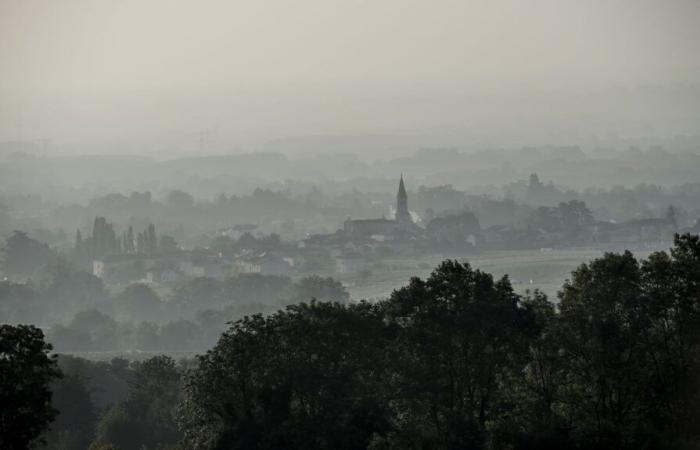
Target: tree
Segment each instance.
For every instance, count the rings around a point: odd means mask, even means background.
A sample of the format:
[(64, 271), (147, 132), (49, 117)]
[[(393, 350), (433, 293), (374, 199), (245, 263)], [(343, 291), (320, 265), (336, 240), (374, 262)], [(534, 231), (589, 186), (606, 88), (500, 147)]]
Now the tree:
[(124, 241), (124, 252), (127, 253), (134, 253), (136, 252), (135, 243), (135, 239), (133, 229), (132, 225), (131, 227), (130, 225), (126, 233)]
[(524, 355), (528, 347), (528, 332), (530, 319), (527, 309), (520, 307), (520, 298), (513, 292), (507, 277), (494, 281), (492, 276), (455, 261), (446, 261), (437, 267), (426, 281), (414, 277), (407, 286), (394, 291), (386, 306), (389, 320), (399, 328), (389, 353), (392, 372), (390, 388), (392, 397), (394, 425), (398, 431), (390, 441), (395, 448), (474, 448), (484, 444), (487, 438), (488, 424), (502, 417), (507, 388), (500, 382), (520, 373), (526, 362)]
[(666, 210), (665, 217), (666, 221), (676, 229), (680, 228), (684, 228), (688, 223), (688, 214), (686, 210), (680, 207), (672, 205), (669, 205)]
[(95, 439), (89, 448), (106, 449), (135, 449), (139, 448), (142, 437), (135, 428), (135, 424), (130, 419), (121, 405), (112, 405), (102, 416), (96, 427), (96, 434)]
[(53, 403), (59, 413), (49, 432), (46, 436), (47, 448), (59, 450), (81, 450), (88, 447), (92, 438), (97, 418), (95, 405), (93, 404), (89, 390), (83, 377), (75, 375), (65, 375), (63, 378), (53, 383)]
[(458, 215), (451, 215), (436, 218), (429, 223), (426, 229), (427, 235), (438, 244), (446, 247), (450, 249), (462, 249), (472, 247), (475, 243), (475, 237), (480, 231), (479, 221), (472, 212), (464, 212)]
[(193, 196), (186, 192), (179, 190), (173, 190), (168, 194), (167, 201), (169, 205), (178, 208), (191, 208), (194, 204), (195, 201)]
[(349, 300), (349, 294), (342, 283), (330, 277), (325, 278), (315, 275), (300, 279), (295, 285), (291, 300), (294, 302), (302, 302), (314, 299), (323, 302), (331, 301), (340, 302), (345, 302)]
[(10, 323), (29, 323), (41, 320), (45, 317), (46, 311), (46, 307), (45, 302), (32, 286), (25, 283), (14, 283), (10, 281), (0, 281), (0, 315), (3, 321)]
[[(590, 237), (590, 227), (594, 222), (593, 215), (584, 202), (576, 200), (572, 200), (568, 202), (562, 202), (556, 207), (547, 207), (543, 206), (539, 207), (529, 215), (526, 221), (528, 228), (533, 231), (547, 233), (539, 239), (545, 238), (547, 244), (559, 242), (568, 244), (575, 242), (584, 240)], [(531, 239), (535, 239), (534, 235)]]
[(91, 256), (93, 259), (102, 257), (106, 255), (120, 253), (121, 249), (112, 223), (108, 223), (105, 217), (95, 217), (93, 225), (93, 230), (91, 240)]
[(112, 350), (116, 348), (118, 344), (117, 323), (113, 318), (95, 310), (86, 310), (76, 314), (66, 327), (60, 325), (56, 325), (51, 328), (49, 332), (52, 341), (60, 351), (99, 351)]
[(126, 287), (114, 300), (115, 311), (119, 317), (131, 320), (138, 317), (143, 320), (156, 320), (160, 317), (161, 303), (159, 296), (150, 286), (142, 283), (135, 283)]
[(102, 443), (98, 442), (93, 442), (88, 448), (88, 450), (121, 450), (111, 444)]
[(528, 189), (530, 195), (537, 195), (539, 192), (544, 186), (539, 179), (538, 174), (534, 173), (530, 175)]
[(158, 246), (160, 253), (170, 253), (177, 252), (179, 248), (177, 241), (172, 236), (166, 235), (161, 235), (159, 241)]
[(144, 254), (147, 253), (147, 245), (145, 236), (143, 232), (139, 232), (136, 239), (136, 252), (140, 254)]
[(156, 232), (154, 224), (151, 223), (143, 232), (138, 233), (136, 241), (136, 253), (146, 254), (152, 257), (156, 253), (158, 249)]
[(492, 432), (498, 447), (512, 447), (518, 449), (553, 449), (574, 447), (575, 443), (570, 436), (571, 424), (561, 412), (561, 401), (566, 373), (561, 354), (560, 336), (558, 335), (559, 319), (555, 306), (542, 292), (536, 291), (526, 294), (521, 303), (530, 319), (529, 324), (524, 330), (529, 342), (526, 365), (523, 372), (503, 381), (506, 392), (504, 406), (510, 409), (510, 414), (503, 414), (494, 424)]
[(67, 318), (80, 311), (102, 307), (109, 297), (102, 280), (88, 272), (74, 270), (62, 260), (58, 259), (56, 264), (51, 267), (50, 276), (50, 283), (43, 294), (46, 305), (56, 316)]
[(148, 255), (154, 255), (157, 251), (157, 238), (154, 224), (150, 224), (145, 232), (146, 248)]
[(669, 205), (666, 211), (665, 217), (667, 221), (675, 227), (677, 227), (678, 223), (677, 222), (677, 212), (676, 208), (672, 205)]
[(20, 450), (32, 447), (43, 440), (39, 438), (58, 414), (51, 402), (52, 394), (50, 388), (51, 383), (62, 375), (57, 367), (56, 358), (48, 355), (52, 347), (44, 341), (44, 336), (41, 330), (32, 326), (20, 325), (16, 326), (0, 325), (0, 448), (11, 450)]
[(85, 255), (84, 254), (84, 246), (81, 233), (78, 228), (76, 231), (74, 253), (75, 259), (80, 262), (84, 260)]
[(133, 364), (132, 375), (129, 385), (128, 396), (124, 401), (112, 406), (104, 415), (98, 425), (94, 445), (110, 445), (117, 448), (128, 449), (134, 448), (151, 449), (174, 448), (180, 437), (175, 420), (181, 393), (181, 374), (173, 359), (165, 356), (157, 356), (142, 362)]
[(26, 232), (15, 230), (11, 236), (5, 240), (4, 261), (4, 269), (8, 274), (24, 276), (30, 276), (36, 273), (42, 268), (46, 267), (55, 258), (55, 254), (47, 245), (29, 237)]
[(560, 203), (557, 209), (559, 215), (561, 219), (562, 227), (567, 231), (571, 233), (575, 233), (579, 231), (583, 228), (590, 225), (595, 221), (591, 212), (583, 201), (575, 200), (570, 200), (572, 201)]
[(248, 303), (274, 304), (278, 305), (288, 299), (293, 288), (292, 282), (289, 278), (284, 276), (253, 274), (245, 274), (230, 278), (223, 283), (222, 296), (231, 303), (243, 304)]
[(11, 226), (13, 221), (9, 208), (4, 204), (0, 201), (0, 234), (3, 234), (7, 231), (12, 230)]
[(222, 283), (215, 279), (206, 277), (197, 277), (186, 282), (176, 290), (170, 303), (174, 304), (180, 311), (190, 311), (194, 312), (198, 310), (215, 307), (220, 307), (224, 302), (222, 296)]
[(134, 331), (134, 337), (133, 344), (136, 349), (143, 351), (153, 351), (161, 348), (158, 326), (151, 322), (141, 321)]
[(202, 330), (194, 323), (186, 320), (180, 320), (167, 323), (161, 329), (160, 338), (161, 348), (174, 351), (187, 351), (200, 349), (199, 343), (201, 339)]
[(366, 303), (349, 306), (333, 303), (312, 303), (292, 306), (267, 318), (260, 315), (245, 318), (233, 324), (212, 350), (198, 358), (198, 365), (187, 378), (180, 422), (185, 434), (184, 443), (189, 448), (306, 448), (310, 449), (333, 448), (345, 449), (366, 448), (375, 433), (384, 432), (387, 423), (377, 387), (381, 370), (377, 370), (380, 360), (384, 327), (379, 309)]
[(644, 405), (641, 401), (648, 387), (643, 376), (647, 359), (646, 348), (640, 338), (646, 326), (639, 264), (629, 251), (622, 254), (607, 253), (604, 257), (582, 265), (572, 273), (572, 279), (565, 283), (560, 294), (560, 316), (558, 337), (566, 364), (565, 395), (566, 415), (575, 418), (576, 426), (574, 432), (582, 442), (590, 442), (607, 448), (634, 447), (641, 444), (635, 441), (639, 436), (634, 430), (643, 428)]
[(700, 372), (700, 238), (696, 235), (675, 235), (674, 245), (669, 254), (662, 252), (652, 254), (641, 266), (641, 276), (645, 292), (644, 312), (647, 319), (647, 326), (640, 336), (647, 349), (647, 395), (643, 398), (647, 402), (652, 421), (657, 427), (671, 431), (669, 437), (677, 438), (682, 436), (689, 440), (698, 438), (697, 422), (700, 417), (700, 382), (698, 376)]

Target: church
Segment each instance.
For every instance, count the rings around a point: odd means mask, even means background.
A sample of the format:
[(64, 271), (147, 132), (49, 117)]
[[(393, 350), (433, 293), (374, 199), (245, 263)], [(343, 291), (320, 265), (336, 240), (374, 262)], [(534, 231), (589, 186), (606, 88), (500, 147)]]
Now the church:
[(408, 209), (408, 200), (403, 178), (401, 174), (396, 201), (396, 214), (393, 220), (384, 218), (376, 219), (354, 220), (348, 218), (344, 223), (343, 231), (348, 235), (354, 237), (369, 237), (375, 235), (380, 235), (387, 236), (403, 234), (404, 235), (413, 235), (421, 230), (413, 221), (410, 213)]

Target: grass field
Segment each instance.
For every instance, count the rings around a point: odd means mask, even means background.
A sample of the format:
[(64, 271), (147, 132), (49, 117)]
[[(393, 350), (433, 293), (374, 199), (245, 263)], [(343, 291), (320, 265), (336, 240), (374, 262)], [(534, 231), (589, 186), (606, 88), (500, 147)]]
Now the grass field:
[[(585, 250), (548, 250), (498, 251), (462, 256), (449, 255), (449, 258), (471, 263), (472, 267), (493, 274), (496, 278), (508, 274), (515, 290), (520, 293), (530, 290), (538, 289), (546, 293), (550, 299), (556, 299), (556, 293), (573, 270), (583, 263), (603, 255), (603, 250), (587, 249)], [(372, 270), (372, 274), (364, 280), (350, 279), (343, 280), (354, 300), (386, 297), (395, 289), (407, 284), (411, 276), (427, 277), (435, 266), (448, 257), (439, 255), (432, 255), (417, 259), (388, 259), (383, 261), (383, 267)], [(646, 257), (648, 252), (635, 254), (639, 257)]]

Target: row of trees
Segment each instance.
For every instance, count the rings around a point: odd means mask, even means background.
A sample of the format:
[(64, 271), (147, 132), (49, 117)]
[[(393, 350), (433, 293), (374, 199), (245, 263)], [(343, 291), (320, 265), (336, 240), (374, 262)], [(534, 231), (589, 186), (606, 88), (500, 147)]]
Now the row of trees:
[[(270, 311), (287, 304), (315, 298), (325, 301), (330, 300), (348, 301), (349, 294), (340, 282), (329, 277), (309, 276), (296, 281), (283, 276), (253, 274), (230, 277), (225, 279), (195, 278), (182, 281), (170, 295), (159, 294), (147, 284), (133, 283), (116, 292), (109, 292), (101, 279), (87, 272), (74, 269), (64, 261), (58, 259), (38, 275), (36, 280), (26, 283), (0, 280), (0, 321), (8, 323), (34, 323), (49, 328), (54, 336), (60, 336), (56, 342), (61, 350), (130, 350), (129, 342), (137, 342), (128, 337), (131, 323), (150, 322), (149, 328), (171, 322), (183, 324), (197, 322), (200, 312), (209, 311), (228, 315), (229, 320), (248, 313)], [(105, 338), (89, 339), (84, 336), (88, 329)], [(207, 342), (207, 347), (212, 340), (197, 339), (196, 343)], [(106, 338), (117, 335), (120, 339)], [(110, 320), (100, 320), (104, 315)], [(199, 350), (204, 347), (195, 345)], [(74, 347), (76, 341), (80, 346)]]
[(147, 228), (135, 235), (132, 225), (119, 237), (115, 231), (114, 224), (107, 222), (106, 217), (96, 217), (93, 226), (92, 235), (87, 238), (83, 239), (80, 229), (76, 231), (74, 254), (77, 261), (91, 261), (108, 255), (123, 254), (139, 254), (154, 255), (158, 250), (158, 240), (154, 224), (149, 224)]
[(304, 278), (296, 282), (284, 277), (253, 275), (232, 278), (223, 282), (211, 279), (197, 279), (183, 286), (179, 294), (166, 303), (160, 300), (158, 294), (145, 284), (133, 284), (115, 296), (110, 303), (102, 305), (102, 312), (94, 309), (81, 311), (65, 324), (56, 324), (50, 327), (47, 333), (54, 346), (61, 352), (120, 351), (201, 351), (214, 345), (220, 335), (226, 328), (226, 322), (240, 318), (247, 314), (262, 313), (271, 313), (284, 305), (314, 298), (324, 301), (334, 301), (347, 302), (349, 295), (341, 283), (333, 279), (314, 276)]
[(220, 335), (226, 328), (226, 322), (254, 312), (271, 311), (271, 307), (259, 304), (227, 308), (223, 310), (204, 310), (191, 319), (175, 319), (159, 323), (147, 320), (139, 321), (116, 320), (111, 316), (95, 310), (82, 311), (67, 323), (54, 325), (47, 332), (47, 337), (59, 352), (103, 352), (185, 352), (202, 351), (214, 345)]
[[(467, 250), (475, 245), (500, 248), (506, 247), (517, 248), (531, 248), (545, 245), (571, 245), (591, 242), (595, 229), (596, 222), (593, 215), (584, 202), (577, 200), (571, 200), (552, 207), (542, 206), (532, 210), (522, 211), (522, 218), (515, 215), (508, 220), (510, 226), (497, 226), (491, 229), (482, 229), (475, 213), (470, 211), (441, 215), (432, 219), (426, 226), (427, 250)], [(481, 203), (474, 208), (477, 213), (484, 208), (492, 208), (498, 205), (510, 205), (515, 207), (514, 203), (506, 201), (500, 202), (491, 202)]]
[(621, 222), (643, 218), (666, 218), (670, 206), (675, 212), (676, 224), (680, 229), (694, 225), (700, 211), (700, 206), (697, 201), (697, 194), (700, 190), (700, 183), (687, 184), (666, 188), (657, 185), (643, 184), (628, 188), (620, 186), (609, 189), (593, 187), (577, 191), (542, 182), (537, 174), (532, 174), (528, 180), (523, 180), (497, 187), (493, 186), (467, 192), (456, 189), (449, 185), (427, 187), (421, 185), (414, 194), (409, 193), (412, 207), (419, 211), (431, 210), (439, 215), (447, 211), (458, 211), (466, 206), (475, 213), (484, 228), (496, 225), (511, 225), (527, 216), (541, 206), (557, 205), (575, 200), (586, 204), (597, 220)]

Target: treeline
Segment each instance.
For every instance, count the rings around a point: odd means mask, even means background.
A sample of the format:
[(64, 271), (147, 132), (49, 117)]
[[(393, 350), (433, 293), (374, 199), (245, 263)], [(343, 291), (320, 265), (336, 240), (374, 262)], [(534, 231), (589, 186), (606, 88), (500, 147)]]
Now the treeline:
[[(609, 253), (578, 268), (561, 288), (557, 305), (538, 292), (523, 296), (514, 293), (507, 276), (500, 279), (455, 261), (445, 261), (425, 280), (415, 278), (385, 300), (373, 303), (301, 302), (269, 315), (251, 315), (233, 323), (210, 351), (178, 367), (172, 359), (159, 357), (140, 363), (89, 363), (74, 358), (62, 359), (63, 380), (54, 383), (55, 404), (75, 395), (88, 403), (65, 402), (63, 408), (74, 415), (76, 405), (94, 412), (91, 424), (61, 425), (62, 409), (49, 436), (59, 436), (62, 430), (82, 430), (81, 445), (48, 438), (51, 448), (105, 448), (270, 449), (274, 448), (467, 449), (696, 449), (700, 440), (700, 237), (691, 235), (676, 236), (671, 252), (658, 252), (639, 262), (631, 253)], [(97, 372), (102, 379), (119, 378), (125, 381), (113, 384), (91, 380)], [(115, 386), (112, 397), (90, 386)], [(83, 384), (83, 388), (71, 388), (59, 386), (68, 379)], [(10, 386), (2, 386), (1, 392), (13, 392)]]
[(53, 325), (47, 332), (47, 337), (58, 351), (74, 353), (93, 352), (101, 353), (108, 352), (184, 352), (202, 351), (214, 345), (222, 331), (226, 329), (226, 321), (242, 317), (245, 313), (256, 313), (268, 311), (271, 307), (263, 305), (250, 305), (246, 308), (230, 308), (225, 311), (203, 311), (194, 320), (180, 319), (160, 324), (150, 321), (117, 321), (111, 316), (95, 310), (82, 311), (65, 325), (61, 324)]
[(247, 315), (272, 313), (286, 305), (309, 300), (348, 302), (350, 296), (341, 283), (331, 278), (312, 276), (294, 282), (286, 277), (255, 275), (244, 275), (224, 280), (198, 278), (184, 284), (168, 302), (161, 301), (157, 293), (145, 284), (133, 284), (104, 304), (102, 310), (90, 309), (79, 312), (65, 324), (55, 324), (48, 328), (47, 336), (58, 352), (117, 352), (132, 351), (155, 352), (183, 352), (202, 351), (213, 346), (226, 328), (226, 324)]
[[(257, 189), (242, 196), (220, 194), (213, 198), (196, 202), (190, 194), (182, 191), (172, 191), (165, 199), (157, 200), (152, 198), (150, 192), (133, 192), (128, 196), (117, 193), (96, 197), (86, 205), (63, 205), (52, 210), (46, 225), (51, 228), (73, 229), (84, 226), (88, 217), (107, 217), (119, 224), (130, 224), (134, 226), (134, 232), (145, 227), (151, 222), (161, 231), (192, 247), (200, 244), (201, 236), (208, 234), (226, 224), (231, 224), (231, 218), (245, 218), (246, 223), (269, 224), (273, 223), (284, 224), (285, 227), (260, 230), (267, 233), (285, 231), (287, 239), (293, 236), (303, 236), (308, 229), (319, 231), (314, 224), (320, 220), (327, 221), (328, 226), (336, 226), (348, 215), (345, 209), (330, 211), (323, 206), (310, 203), (305, 196), (293, 196), (285, 190)], [(296, 222), (303, 223), (296, 229)]]
[(430, 448), (594, 448), (598, 449), (645, 448), (698, 448), (700, 410), (700, 241), (697, 236), (678, 236), (670, 253), (656, 253), (640, 263), (631, 253), (609, 254), (577, 269), (562, 288), (557, 306), (537, 292), (523, 298), (514, 293), (507, 278), (495, 280), (490, 275), (454, 261), (443, 262), (426, 281), (416, 278), (385, 301), (352, 305), (317, 303), (294, 305), (272, 316), (246, 317), (227, 331), (213, 349), (201, 357), (186, 379), (180, 424), (186, 448), (367, 448), (379, 449)]
[[(170, 248), (164, 249), (159, 249), (155, 226), (151, 223), (142, 231), (135, 234), (132, 225), (118, 237), (113, 223), (107, 222), (106, 218), (97, 216), (94, 220), (92, 235), (84, 240), (79, 228), (76, 232), (74, 252), (73, 256), (76, 261), (90, 263), (94, 260), (108, 255), (125, 254), (139, 254), (154, 255), (160, 250), (171, 250)], [(161, 238), (173, 239), (172, 237), (162, 236)]]
[[(0, 208), (0, 233), (9, 234), (12, 229), (32, 228), (34, 237), (40, 234), (53, 245), (65, 249), (73, 246), (73, 229), (80, 227), (85, 243), (80, 250), (86, 260), (106, 253), (153, 253), (157, 243), (147, 227), (153, 222), (159, 231), (190, 248), (210, 245), (212, 231), (231, 223), (231, 218), (244, 218), (248, 224), (261, 224), (259, 232), (280, 234), (284, 240), (300, 240), (311, 234), (334, 232), (347, 217), (360, 218), (381, 217), (394, 202), (395, 183), (365, 182), (366, 191), (362, 192), (345, 187), (345, 192), (338, 192), (338, 185), (327, 185), (322, 189), (311, 183), (289, 181), (272, 189), (255, 189), (248, 195), (239, 196), (221, 194), (211, 198), (195, 200), (191, 194), (178, 190), (172, 191), (162, 200), (153, 199), (150, 192), (133, 192), (129, 195), (114, 193), (95, 198), (86, 205), (64, 205), (53, 209), (38, 230), (36, 220), (28, 223), (23, 217), (47, 216), (43, 206), (24, 211), (22, 207)], [(556, 221), (566, 211), (555, 211), (558, 205), (584, 204), (589, 212), (578, 220), (592, 219), (596, 221), (621, 223), (643, 219), (667, 219), (672, 209), (672, 224), (677, 230), (698, 232), (700, 212), (700, 182), (667, 187), (649, 184), (640, 184), (633, 187), (618, 186), (607, 189), (593, 187), (575, 190), (543, 181), (533, 173), (530, 178), (495, 186), (490, 185), (460, 190), (451, 185), (409, 186), (409, 207), (421, 217), (423, 226), (427, 226), (432, 218), (471, 211), (485, 230), (493, 226), (522, 227), (535, 227), (543, 222), (566, 233), (565, 241), (576, 236)], [(99, 242), (88, 243), (89, 224), (96, 217), (108, 217), (125, 228), (118, 233), (93, 223), (93, 234)], [(508, 247), (532, 237), (519, 235), (508, 241)]]
[(700, 205), (697, 194), (700, 193), (700, 183), (691, 183), (667, 187), (653, 184), (639, 184), (635, 186), (617, 186), (610, 188), (601, 188), (594, 185), (582, 190), (574, 190), (548, 182), (541, 181), (538, 175), (533, 172), (527, 180), (521, 180), (495, 187), (475, 188), (468, 191), (455, 190), (451, 185), (425, 187), (421, 186), (411, 198), (412, 207), (420, 213), (430, 207), (436, 212), (462, 209), (466, 205), (468, 209), (474, 212), (484, 227), (495, 225), (507, 225), (524, 218), (541, 206), (551, 206), (570, 202), (574, 200), (585, 203), (597, 220), (621, 222), (643, 218), (665, 218), (670, 206), (674, 208), (678, 227), (683, 228), (694, 225), (700, 213)]
[[(442, 214), (430, 220), (426, 227), (426, 239), (423, 243), (427, 251), (445, 251), (468, 250), (476, 246), (487, 248), (535, 248), (551, 245), (573, 245), (593, 242), (595, 234), (597, 240), (605, 237), (604, 233), (599, 233), (592, 213), (583, 202), (576, 200), (560, 203), (554, 207), (543, 206), (533, 209), (526, 207), (517, 214), (515, 210), (508, 220), (511, 226), (502, 226), (483, 230), (477, 216), (489, 208), (519, 208), (511, 199), (498, 202), (485, 200), (476, 204), (475, 208), (476, 212), (465, 211)], [(425, 217), (432, 217), (434, 213), (431, 209)]]
[[(203, 277), (183, 280), (173, 287), (172, 293), (157, 292), (147, 284), (132, 283), (115, 292), (108, 292), (103, 280), (83, 270), (77, 270), (75, 265), (45, 245), (18, 231), (6, 241), (2, 267), (31, 276), (27, 282), (15, 282), (11, 280), (0, 280), (0, 323), (32, 323), (45, 327), (75, 321), (74, 316), (81, 312), (93, 310), (123, 322), (130, 322), (135, 320), (161, 323), (183, 319), (193, 320), (200, 311), (213, 309), (218, 310), (243, 308), (247, 313), (264, 311), (290, 303), (315, 298), (322, 299), (347, 300), (350, 296), (340, 283), (330, 278), (311, 276), (293, 282), (289, 277), (254, 274), (234, 276), (222, 280)], [(248, 236), (254, 243), (280, 242), (274, 236), (258, 239), (245, 235), (238, 242), (243, 242)]]

